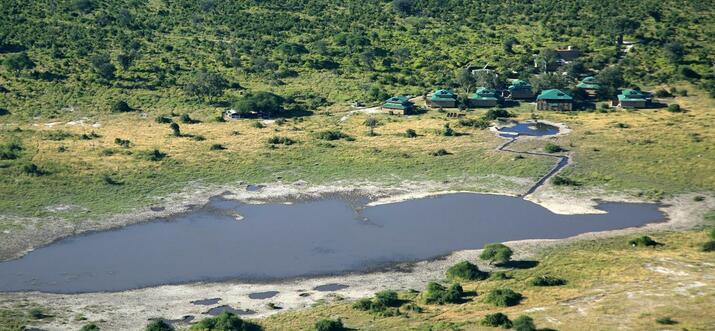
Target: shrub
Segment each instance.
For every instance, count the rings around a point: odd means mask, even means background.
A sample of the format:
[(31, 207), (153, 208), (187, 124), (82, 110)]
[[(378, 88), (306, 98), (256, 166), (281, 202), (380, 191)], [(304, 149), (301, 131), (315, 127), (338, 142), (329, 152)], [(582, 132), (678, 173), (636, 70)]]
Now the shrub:
[(484, 302), (492, 304), (499, 307), (507, 307), (517, 305), (523, 298), (521, 294), (514, 291), (508, 288), (499, 288), (495, 289), (492, 289), (487, 295)]
[(332, 141), (342, 139), (347, 139), (351, 137), (337, 130), (328, 130), (326, 131), (322, 131), (315, 134), (316, 138), (323, 140)]
[(92, 323), (84, 325), (80, 328), (80, 331), (97, 331), (101, 329), (96, 325), (97, 324)]
[(460, 284), (455, 283), (451, 285), (448, 289), (443, 286), (439, 284), (434, 282), (427, 283), (427, 288), (423, 296), (425, 303), (430, 304), (438, 304), (440, 305), (450, 303), (459, 303), (463, 294), (463, 290)]
[(513, 251), (507, 246), (500, 243), (492, 243), (486, 245), (480, 255), (480, 259), (489, 261), (491, 263), (504, 263), (508, 262), (513, 254)]
[(163, 124), (167, 124), (172, 122), (172, 120), (170, 117), (164, 116), (158, 116), (155, 118), (155, 122), (158, 123)]
[(33, 176), (42, 176), (46, 174), (46, 172), (45, 172), (39, 168), (36, 164), (32, 163), (27, 165), (23, 166), (23, 172), (28, 175)]
[(376, 302), (378, 302), (386, 306), (391, 307), (399, 306), (400, 304), (400, 299), (399, 301), (397, 292), (390, 290), (385, 290), (387, 291), (382, 291), (375, 294), (375, 298)]
[(490, 121), (486, 119), (482, 118), (482, 119), (463, 118), (458, 121), (460, 126), (465, 127), (471, 127), (475, 128), (484, 129), (488, 128), (490, 125)]
[(189, 114), (182, 114), (180, 118), (180, 121), (185, 124), (191, 124), (200, 123), (200, 121), (195, 119), (192, 119)]
[(344, 326), (341, 320), (340, 319), (334, 320), (322, 319), (324, 320), (318, 320), (315, 324), (315, 330), (318, 331), (339, 331), (344, 330)]
[(206, 318), (191, 326), (190, 330), (213, 331), (247, 331), (260, 329), (257, 325), (243, 320), (234, 313), (224, 311), (216, 317)]
[(672, 97), (672, 94), (668, 91), (664, 89), (660, 89), (655, 92), (655, 96), (659, 98)]
[(363, 298), (354, 302), (352, 306), (353, 309), (365, 311), (370, 310), (372, 304), (372, 300), (368, 298)]
[(45, 134), (44, 139), (49, 140), (56, 141), (60, 141), (64, 140), (73, 136), (71, 133), (63, 131), (52, 131)]
[(517, 331), (536, 331), (537, 329), (532, 318), (526, 315), (522, 315), (515, 319), (512, 323), (512, 327)]
[(227, 148), (221, 144), (213, 144), (210, 146), (210, 150), (215, 151), (221, 150), (225, 150)]
[(204, 136), (200, 135), (192, 135), (191, 138), (192, 140), (197, 141), (204, 141), (207, 139)]
[(447, 277), (451, 279), (477, 280), (481, 280), (485, 279), (488, 275), (488, 273), (480, 271), (477, 266), (467, 261), (463, 261), (454, 265), (447, 270)]
[(554, 176), (554, 177), (551, 181), (554, 185), (561, 186), (580, 186), (580, 183), (570, 178), (557, 175), (558, 176)]
[(276, 136), (272, 136), (274, 137), (269, 138), (267, 142), (272, 145), (282, 144), (287, 145), (291, 145), (295, 143), (295, 141), (290, 138), (286, 137)]
[(129, 106), (127, 102), (123, 101), (118, 101), (114, 103), (113, 103), (111, 107), (111, 112), (116, 113), (131, 112), (135, 110)]
[(677, 113), (682, 112), (682, 110), (679, 104), (669, 104), (667, 108), (668, 111), (670, 112)]
[(113, 185), (123, 185), (123, 182), (118, 181), (114, 179), (110, 176), (109, 175), (105, 175), (103, 176), (103, 180), (106, 184)]
[(642, 246), (649, 247), (654, 247), (662, 245), (662, 244), (657, 242), (648, 236), (643, 236), (638, 238), (632, 239), (628, 241), (629, 245), (633, 246), (634, 247)]
[(28, 311), (30, 317), (32, 317), (34, 319), (42, 319), (46, 317), (48, 317), (41, 308), (33, 308)]
[(259, 121), (256, 121), (251, 124), (251, 127), (261, 129), (266, 127), (263, 123)]
[(567, 281), (563, 279), (549, 276), (540, 276), (535, 278), (530, 281), (530, 284), (534, 286), (557, 286), (564, 285), (568, 282)]
[(174, 327), (167, 323), (161, 320), (155, 320), (157, 321), (153, 321), (149, 324), (147, 326), (144, 331), (174, 331), (175, 329)]
[(423, 308), (414, 303), (410, 302), (402, 306), (403, 309), (409, 311), (417, 313), (421, 313), (423, 312)]
[(673, 325), (679, 323), (668, 316), (664, 316), (666, 317), (661, 317), (656, 319), (656, 321), (658, 324), (667, 325)]
[(509, 320), (508, 316), (502, 313), (496, 313), (494, 314), (488, 314), (480, 321), (481, 325), (492, 327), (502, 327), (500, 328), (508, 329), (512, 327), (512, 322)]
[(456, 134), (452, 128), (450, 127), (448, 123), (447, 122), (444, 126), (442, 132), (441, 130), (441, 135), (446, 136), (455, 136)]
[(245, 96), (234, 103), (233, 107), (239, 114), (251, 114), (255, 112), (258, 116), (265, 118), (269, 118), (284, 115), (286, 111), (283, 107), (285, 100), (283, 97), (269, 92), (257, 92)]
[(702, 245), (701, 250), (701, 251), (706, 252), (711, 252), (715, 251), (715, 240), (711, 240), (711, 241), (706, 242)]
[(614, 127), (619, 128), (625, 129), (626, 128), (630, 128), (630, 125), (626, 123), (623, 123), (619, 122), (614, 125)]
[(17, 142), (10, 142), (6, 144), (0, 145), (0, 160), (11, 160), (15, 159), (19, 157), (19, 153), (24, 149), (21, 144)]
[(560, 146), (553, 143), (547, 143), (544, 148), (545, 151), (549, 153), (555, 153), (562, 152), (563, 150)]
[(696, 196), (692, 199), (697, 202), (701, 202), (705, 200), (705, 197), (703, 196)]
[(4, 108), (0, 108), (0, 116), (10, 115), (8, 114), (10, 114), (9, 110), (8, 110)]
[(711, 239), (715, 239), (715, 228), (713, 228), (710, 233), (710, 237)]
[(450, 153), (445, 149), (441, 148), (431, 153), (432, 156), (443, 156), (450, 155)]
[(405, 132), (405, 137), (409, 138), (413, 138), (417, 137), (417, 134), (415, 130), (413, 129), (407, 129)]
[(483, 117), (484, 119), (489, 120), (495, 120), (499, 118), (505, 118), (512, 117), (514, 116), (505, 109), (495, 108), (496, 109), (491, 109), (487, 111)]
[(130, 140), (123, 139), (119, 138), (115, 138), (115, 144), (116, 144), (120, 146), (125, 148), (129, 148), (131, 143)]
[(172, 129), (172, 134), (177, 137), (180, 137), (181, 135), (180, 127), (177, 123), (173, 122), (171, 122), (170, 127), (171, 131)]
[(93, 131), (92, 132), (88, 134), (83, 134), (79, 136), (80, 140), (92, 140), (101, 137), (100, 135)]
[(158, 149), (152, 149), (154, 150), (143, 151), (139, 153), (138, 154), (139, 157), (145, 160), (152, 161), (160, 161), (165, 158), (167, 154), (162, 152)]

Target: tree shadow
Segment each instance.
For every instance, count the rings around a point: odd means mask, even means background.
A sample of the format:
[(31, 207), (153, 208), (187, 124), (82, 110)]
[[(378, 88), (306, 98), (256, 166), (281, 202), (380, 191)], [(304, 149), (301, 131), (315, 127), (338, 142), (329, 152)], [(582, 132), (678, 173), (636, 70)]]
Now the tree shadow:
[(497, 266), (506, 268), (521, 269), (528, 269), (533, 268), (539, 265), (539, 261), (531, 260), (521, 260), (517, 261), (510, 261), (503, 263), (497, 265)]

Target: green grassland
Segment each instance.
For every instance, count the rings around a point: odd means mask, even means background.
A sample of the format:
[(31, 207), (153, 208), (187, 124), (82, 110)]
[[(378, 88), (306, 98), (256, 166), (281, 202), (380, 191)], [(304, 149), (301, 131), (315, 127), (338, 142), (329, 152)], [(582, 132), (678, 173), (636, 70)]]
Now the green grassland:
[[(711, 253), (699, 252), (699, 246), (708, 239), (706, 232), (658, 233), (652, 237), (665, 245), (658, 248), (633, 248), (627, 244), (628, 238), (619, 237), (605, 240), (582, 241), (545, 250), (537, 256), (538, 265), (532, 268), (506, 270), (511, 279), (460, 282), (465, 292), (473, 294), (462, 304), (433, 305), (424, 304), (417, 293), (406, 291), (399, 295), (407, 302), (414, 302), (425, 310), (420, 313), (401, 308), (402, 315), (394, 317), (385, 317), (352, 308), (352, 302), (340, 302), (320, 305), (309, 309), (278, 314), (259, 321), (266, 330), (311, 330), (316, 320), (341, 318), (346, 327), (362, 330), (474, 330), (493, 329), (479, 324), (484, 315), (499, 312), (507, 314), (512, 320), (521, 315), (531, 316), (538, 327), (562, 330), (611, 330), (621, 328), (640, 330), (665, 330), (674, 326), (658, 324), (656, 318), (670, 317), (677, 322), (677, 329), (709, 330), (715, 321), (709, 312), (715, 303), (715, 294), (712, 290), (712, 280), (705, 275), (713, 273)], [(511, 288), (525, 297), (519, 305), (501, 308), (484, 302), (486, 294), (493, 288)], [(566, 286), (538, 287), (529, 284), (533, 278), (545, 275), (565, 279)], [(674, 276), (666, 272), (674, 272), (680, 276)]]

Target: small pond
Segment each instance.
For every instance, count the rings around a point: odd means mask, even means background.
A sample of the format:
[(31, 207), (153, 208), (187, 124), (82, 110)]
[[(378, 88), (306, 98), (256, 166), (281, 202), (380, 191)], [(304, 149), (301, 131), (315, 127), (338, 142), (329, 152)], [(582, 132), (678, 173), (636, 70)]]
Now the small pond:
[(513, 125), (502, 127), (497, 130), (501, 133), (506, 133), (511, 135), (515, 134), (529, 136), (543, 136), (554, 135), (559, 133), (559, 128), (555, 126), (539, 122), (538, 123), (530, 122), (520, 122)]
[[(655, 204), (604, 203), (599, 206), (607, 214), (557, 215), (534, 203), (514, 197), (468, 193), (457, 193), (355, 209), (355, 202), (336, 197), (292, 203), (246, 204), (218, 197), (212, 198), (207, 205), (176, 216), (114, 230), (69, 237), (33, 251), (21, 258), (0, 263), (0, 291), (31, 290), (60, 293), (115, 291), (159, 285), (199, 281), (215, 281), (235, 279), (243, 281), (262, 281), (373, 270), (402, 262), (423, 260), (443, 256), (457, 250), (481, 248), (487, 243), (526, 239), (551, 239), (568, 237), (581, 233), (633, 227), (664, 220), (664, 216)], [(244, 217), (237, 221), (236, 212)]]

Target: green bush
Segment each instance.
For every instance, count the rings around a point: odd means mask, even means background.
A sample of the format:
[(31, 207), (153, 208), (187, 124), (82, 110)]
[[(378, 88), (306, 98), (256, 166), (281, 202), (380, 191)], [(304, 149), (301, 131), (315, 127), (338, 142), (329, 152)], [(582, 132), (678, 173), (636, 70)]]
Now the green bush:
[(80, 328), (80, 331), (99, 331), (100, 329), (96, 324), (92, 323), (84, 325)]
[(497, 108), (494, 109), (490, 109), (485, 113), (486, 114), (482, 117), (487, 120), (495, 120), (499, 118), (506, 118), (513, 117), (514, 115), (510, 113), (505, 109)]
[(162, 152), (158, 149), (152, 149), (154, 150), (149, 150), (140, 152), (137, 154), (139, 158), (150, 161), (160, 161), (167, 157), (167, 154)]
[(497, 271), (499, 272), (494, 272), (490, 273), (489, 279), (492, 280), (504, 280), (511, 279), (511, 276), (505, 272), (501, 271)]
[(0, 108), (0, 116), (10, 115), (8, 114), (10, 114), (9, 110), (8, 110), (4, 108)]
[(147, 326), (144, 331), (174, 331), (175, 329), (173, 326), (161, 320), (156, 320), (158, 321), (154, 321), (147, 325)]
[(315, 330), (318, 331), (339, 331), (344, 330), (344, 326), (341, 320), (340, 319), (336, 320), (332, 320), (325, 319), (321, 320), (318, 320), (315, 324)]
[(513, 329), (517, 331), (536, 331), (537, 329), (535, 324), (532, 318), (526, 315), (522, 315), (517, 318), (518, 319), (513, 320), (512, 325)]
[(189, 114), (182, 114), (180, 118), (180, 121), (185, 124), (193, 124), (200, 123), (200, 121), (195, 119), (191, 118)]
[(488, 314), (481, 320), (480, 324), (485, 326), (494, 327), (500, 327), (506, 329), (512, 328), (512, 323), (509, 319), (508, 316), (502, 313), (496, 313), (494, 314)]
[(28, 164), (23, 166), (23, 172), (28, 175), (31, 176), (42, 176), (47, 174), (47, 173), (39, 168), (36, 164), (32, 163)]
[(44, 140), (60, 141), (73, 137), (73, 134), (63, 131), (50, 131), (44, 135)]
[(405, 137), (409, 138), (413, 138), (417, 137), (417, 134), (415, 130), (413, 129), (407, 129), (405, 132)]
[(254, 121), (251, 125), (251, 127), (255, 128), (262, 129), (266, 127), (261, 121)]
[(384, 290), (386, 291), (382, 291), (375, 294), (375, 301), (389, 307), (394, 307), (399, 306), (401, 302), (398, 298), (398, 296), (397, 292), (390, 290)]
[(682, 112), (682, 109), (679, 104), (669, 104), (667, 108), (667, 109), (669, 112), (678, 113)]
[(243, 320), (233, 313), (224, 311), (216, 317), (206, 318), (191, 326), (190, 330), (205, 331), (247, 331), (260, 330), (260, 327), (252, 323)]
[(414, 303), (410, 302), (411, 303), (404, 304), (402, 307), (404, 310), (417, 313), (421, 313), (423, 312), (423, 308)]
[(474, 128), (485, 129), (489, 127), (490, 125), (490, 121), (484, 118), (481, 119), (463, 118), (458, 121), (460, 126), (465, 127), (470, 127)]
[(157, 123), (164, 124), (168, 124), (172, 122), (172, 120), (170, 117), (164, 116), (158, 116), (155, 118), (155, 122)]
[(210, 150), (215, 151), (221, 150), (225, 150), (227, 148), (221, 144), (213, 144), (210, 146)]
[(119, 138), (115, 138), (115, 144), (125, 148), (129, 148), (131, 143), (130, 140), (123, 139)]
[(502, 264), (510, 261), (513, 251), (507, 246), (500, 243), (492, 243), (486, 245), (480, 255), (480, 259), (488, 261), (492, 263)]
[(455, 136), (456, 134), (454, 130), (450, 127), (448, 123), (445, 123), (443, 129), (441, 132), (441, 135), (446, 136)]
[(284, 116), (286, 112), (282, 105), (286, 102), (284, 98), (275, 94), (268, 92), (257, 92), (245, 96), (234, 103), (233, 108), (239, 113), (243, 115), (255, 114), (258, 116), (265, 118), (269, 118), (281, 116)]
[(549, 153), (556, 153), (561, 152), (564, 150), (560, 146), (553, 143), (547, 143), (544, 148), (545, 151)]
[(357, 310), (366, 311), (370, 310), (373, 303), (371, 299), (367, 298), (363, 298), (358, 300), (353, 303), (352, 308)]
[(351, 138), (349, 135), (345, 134), (340, 131), (336, 130), (329, 130), (325, 131), (316, 132), (315, 137), (318, 139), (330, 141), (338, 140), (343, 139), (349, 140)]
[(10, 142), (5, 144), (0, 145), (0, 160), (10, 160), (17, 159), (20, 153), (23, 149), (22, 145), (17, 142)]
[(111, 107), (111, 112), (116, 113), (131, 112), (135, 110), (129, 106), (127, 102), (123, 101), (118, 101), (114, 103), (113, 103)]
[(267, 142), (271, 145), (283, 144), (284, 145), (291, 145), (295, 143), (297, 141), (292, 140), (291, 138), (278, 136), (274, 136), (270, 138), (269, 138)]
[(711, 241), (706, 242), (702, 245), (701, 250), (701, 251), (706, 252), (711, 252), (715, 251), (715, 240), (711, 240)]
[(170, 126), (169, 126), (172, 131), (173, 136), (177, 137), (181, 137), (182, 136), (181, 132), (180, 127), (177, 123), (173, 122), (171, 122)]
[(29, 310), (29, 316), (34, 319), (43, 319), (47, 317), (48, 317), (41, 308), (33, 308)]
[(517, 305), (523, 298), (521, 294), (514, 291), (508, 288), (497, 288), (491, 290), (487, 295), (484, 302), (492, 304), (499, 307), (507, 307)]
[(427, 288), (423, 295), (424, 302), (428, 304), (437, 304), (441, 305), (451, 303), (459, 303), (463, 295), (463, 290), (460, 284), (454, 283), (448, 289), (439, 284), (434, 282), (427, 283)]
[(482, 280), (487, 278), (488, 274), (487, 272), (480, 271), (477, 266), (467, 261), (463, 261), (454, 265), (448, 269), (446, 273), (448, 278), (452, 279), (475, 280)]
[(533, 286), (559, 286), (564, 285), (568, 282), (565, 280), (560, 278), (548, 276), (540, 276), (531, 280), (530, 283)]
[(557, 175), (556, 177), (555, 175), (551, 181), (554, 185), (561, 186), (580, 186), (580, 183), (572, 179), (563, 176)]
[(657, 242), (648, 236), (642, 236), (637, 238), (629, 240), (628, 242), (630, 246), (637, 247), (641, 246), (646, 247), (654, 247), (662, 245), (662, 244)]

